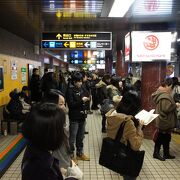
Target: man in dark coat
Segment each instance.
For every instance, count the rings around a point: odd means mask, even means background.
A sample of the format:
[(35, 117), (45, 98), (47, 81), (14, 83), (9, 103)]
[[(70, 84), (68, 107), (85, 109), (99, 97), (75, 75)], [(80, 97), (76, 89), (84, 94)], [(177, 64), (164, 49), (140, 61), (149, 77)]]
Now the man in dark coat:
[(34, 67), (33, 72), (30, 82), (31, 99), (31, 101), (33, 101), (37, 102), (41, 100), (41, 96), (40, 81), (39, 71), (36, 67), (35, 69)]
[(66, 99), (69, 109), (69, 120), (70, 125), (69, 129), (70, 135), (69, 139), (70, 149), (73, 159), (74, 157), (75, 143), (76, 145), (76, 150), (77, 160), (80, 160), (89, 161), (89, 157), (86, 156), (83, 152), (83, 142), (85, 130), (85, 121), (87, 114), (86, 116), (85, 109), (85, 102), (89, 101), (89, 98), (84, 96), (84, 98), (81, 93), (82, 79), (82, 75), (79, 73), (75, 73), (72, 77), (72, 84), (70, 83), (68, 88), (67, 89)]

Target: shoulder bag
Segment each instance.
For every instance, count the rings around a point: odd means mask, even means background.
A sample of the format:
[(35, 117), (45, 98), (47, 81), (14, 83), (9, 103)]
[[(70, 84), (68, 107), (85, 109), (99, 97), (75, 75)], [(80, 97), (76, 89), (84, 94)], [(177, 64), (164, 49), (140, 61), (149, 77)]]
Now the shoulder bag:
[(128, 141), (128, 145), (126, 145), (120, 142), (121, 138), (123, 134), (124, 127), (126, 122), (121, 123), (121, 124), (115, 139), (110, 139), (112, 138), (107, 137), (103, 139), (101, 151), (100, 153), (99, 164), (122, 175), (126, 175), (134, 177), (137, 177), (139, 174), (142, 167), (145, 153), (145, 151), (135, 151), (132, 149), (131, 148), (129, 143)]

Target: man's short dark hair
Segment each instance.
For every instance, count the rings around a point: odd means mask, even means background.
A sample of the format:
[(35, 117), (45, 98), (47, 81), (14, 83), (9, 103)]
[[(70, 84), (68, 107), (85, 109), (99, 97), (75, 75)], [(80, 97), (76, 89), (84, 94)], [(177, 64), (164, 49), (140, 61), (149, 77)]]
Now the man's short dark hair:
[(164, 79), (161, 83), (161, 85), (162, 87), (169, 86), (173, 85), (173, 80), (171, 78), (168, 78)]
[(64, 94), (60, 91), (56, 89), (49, 89), (51, 90), (47, 93), (45, 95), (43, 99), (43, 102), (46, 102), (58, 104), (59, 102), (59, 95), (64, 97)]
[(22, 89), (22, 91), (28, 91), (28, 89), (29, 91), (28, 86), (23, 86)]
[(59, 95), (57, 93), (50, 91), (47, 93), (46, 93), (43, 99), (43, 102), (53, 103), (58, 104), (59, 100)]
[(73, 82), (77, 82), (82, 81), (82, 77), (83, 78), (81, 73), (77, 72), (75, 72), (72, 76), (72, 80)]
[(38, 69), (39, 68), (33, 68), (33, 73), (35, 73)]
[(31, 143), (37, 147), (43, 150), (55, 150), (61, 147), (65, 137), (64, 133), (65, 115), (64, 111), (58, 107), (59, 106), (53, 103), (42, 103), (34, 106), (32, 108), (28, 116), (23, 125), (22, 129), (22, 133), (25, 138)]

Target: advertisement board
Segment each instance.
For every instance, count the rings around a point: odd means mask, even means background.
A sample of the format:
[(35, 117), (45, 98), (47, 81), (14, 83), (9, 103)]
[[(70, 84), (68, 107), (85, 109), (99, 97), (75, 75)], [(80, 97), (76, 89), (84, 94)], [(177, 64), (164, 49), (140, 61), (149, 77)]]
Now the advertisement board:
[(125, 56), (125, 61), (129, 61), (130, 59), (130, 49), (131, 51), (130, 42), (130, 33), (127, 33), (125, 36), (125, 54), (124, 52)]
[(171, 32), (159, 32), (141, 31), (134, 31), (131, 33), (132, 43), (132, 61), (136, 62), (162, 60), (170, 61), (171, 57), (171, 47), (172, 37)]
[(163, 16), (161, 15), (166, 16), (171, 15), (172, 11), (172, 9), (173, 1), (171, 0), (137, 0), (139, 1), (135, 1), (135, 5), (133, 7), (132, 11), (132, 15), (135, 17), (149, 17), (153, 18), (154, 15), (154, 17)]

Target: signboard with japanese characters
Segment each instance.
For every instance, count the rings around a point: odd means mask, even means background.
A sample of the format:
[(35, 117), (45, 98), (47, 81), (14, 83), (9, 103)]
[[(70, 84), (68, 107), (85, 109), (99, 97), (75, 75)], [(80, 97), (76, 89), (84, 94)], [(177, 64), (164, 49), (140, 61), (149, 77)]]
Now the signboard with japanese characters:
[(27, 76), (26, 68), (24, 67), (22, 68), (21, 69), (21, 76), (22, 80), (21, 78), (22, 84), (25, 84), (27, 81), (26, 74)]
[(17, 61), (15, 60), (11, 60), (11, 79), (14, 80), (18, 79), (17, 66)]
[(58, 33), (42, 33), (42, 40), (41, 44), (42, 48), (47, 49), (67, 49), (65, 50), (72, 49), (82, 49), (86, 50), (90, 49), (97, 50), (95, 49), (111, 50), (112, 48), (112, 33), (110, 32), (98, 32), (74, 33), (56, 32)]

